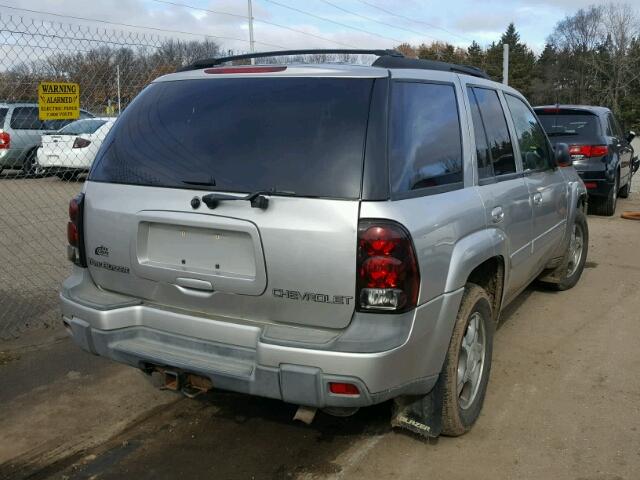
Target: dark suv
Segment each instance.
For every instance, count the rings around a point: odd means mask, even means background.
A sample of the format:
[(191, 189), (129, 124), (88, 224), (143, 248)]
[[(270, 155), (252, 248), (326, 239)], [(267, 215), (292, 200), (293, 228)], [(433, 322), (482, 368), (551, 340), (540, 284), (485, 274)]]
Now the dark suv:
[(590, 205), (595, 213), (610, 216), (614, 214), (618, 196), (625, 198), (630, 194), (632, 176), (638, 168), (639, 164), (630, 142), (636, 137), (634, 132), (623, 133), (623, 129), (609, 108), (593, 106), (555, 105), (535, 107), (536, 112), (552, 143), (565, 143), (569, 145), (574, 166), (588, 189)]

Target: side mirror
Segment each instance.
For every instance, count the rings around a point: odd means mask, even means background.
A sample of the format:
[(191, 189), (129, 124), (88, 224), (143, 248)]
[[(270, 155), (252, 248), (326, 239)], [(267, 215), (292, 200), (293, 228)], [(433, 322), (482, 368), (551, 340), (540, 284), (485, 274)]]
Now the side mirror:
[(573, 164), (572, 158), (570, 154), (568, 145), (564, 143), (558, 143), (554, 146), (556, 166), (561, 167), (567, 167)]
[(636, 137), (636, 133), (633, 131), (629, 131), (626, 137), (628, 142), (630, 142)]

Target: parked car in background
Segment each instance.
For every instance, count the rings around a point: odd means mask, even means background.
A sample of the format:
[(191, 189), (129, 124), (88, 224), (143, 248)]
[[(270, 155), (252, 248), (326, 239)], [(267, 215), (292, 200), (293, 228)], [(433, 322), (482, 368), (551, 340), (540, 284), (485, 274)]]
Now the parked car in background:
[(589, 194), (589, 205), (595, 213), (609, 216), (614, 214), (618, 196), (625, 198), (630, 194), (632, 176), (638, 168), (638, 160), (635, 156), (631, 142), (635, 136), (634, 132), (624, 132), (620, 124), (609, 108), (596, 106), (566, 105), (535, 106), (535, 110), (552, 143), (568, 143), (574, 167), (584, 182)]
[[(0, 173), (4, 169), (21, 169), (25, 175), (37, 174), (37, 149), (40, 144), (41, 136), (52, 131), (56, 131), (75, 120), (39, 120), (39, 109), (37, 103), (0, 102)], [(85, 110), (80, 110), (80, 118), (91, 118), (95, 115)]]
[(42, 143), (37, 152), (37, 162), (42, 173), (51, 173), (62, 179), (68, 179), (75, 178), (80, 174), (88, 172), (98, 151), (105, 137), (115, 122), (115, 118), (106, 117), (102, 118), (95, 118), (77, 120), (67, 125), (55, 133), (42, 136)]
[(406, 58), (397, 52), (373, 51), (380, 57), (370, 66), (340, 64), (219, 66), (219, 62), (250, 58), (245, 56), (202, 61), (153, 81), (122, 114), (98, 154), (81, 194), (69, 203), (68, 256), (75, 265), (61, 292), (63, 322), (80, 347), (164, 378), (165, 386), (191, 395), (212, 387), (268, 397), (345, 416), (361, 407), (396, 399), (392, 423), (428, 436), (460, 435), (469, 430), (480, 413), (489, 379), (494, 328), (502, 310), (538, 277), (565, 291), (578, 283), (587, 255), (586, 189), (573, 168), (566, 144), (554, 150), (526, 99), (517, 90), (493, 81), (477, 68)]

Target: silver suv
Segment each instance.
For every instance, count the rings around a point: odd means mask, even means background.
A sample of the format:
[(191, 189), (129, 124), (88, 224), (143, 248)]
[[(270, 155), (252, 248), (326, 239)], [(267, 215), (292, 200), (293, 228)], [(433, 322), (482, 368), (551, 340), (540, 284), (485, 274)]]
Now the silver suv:
[[(39, 105), (35, 103), (8, 102), (0, 102), (0, 173), (5, 169), (21, 169), (25, 175), (38, 173), (37, 156), (37, 150), (40, 145), (42, 135), (57, 131), (74, 120), (39, 120)], [(79, 118), (92, 118), (93, 114), (81, 109)]]
[(580, 277), (587, 254), (586, 189), (573, 168), (566, 144), (553, 149), (527, 101), (516, 90), (490, 80), (475, 68), (405, 58), (393, 51), (366, 51), (380, 56), (371, 66), (337, 64), (224, 66), (231, 58), (202, 61), (152, 82), (126, 109), (103, 143), (83, 190), (70, 204), (69, 258), (76, 264), (61, 293), (63, 320), (76, 342), (87, 351), (138, 367), (173, 388), (193, 394), (213, 387), (278, 399), (344, 416), (362, 407), (394, 399), (393, 423), (426, 435), (460, 435), (469, 429), (480, 413), (489, 377), (494, 329), (501, 312), (531, 281), (540, 277), (560, 290), (573, 287)]

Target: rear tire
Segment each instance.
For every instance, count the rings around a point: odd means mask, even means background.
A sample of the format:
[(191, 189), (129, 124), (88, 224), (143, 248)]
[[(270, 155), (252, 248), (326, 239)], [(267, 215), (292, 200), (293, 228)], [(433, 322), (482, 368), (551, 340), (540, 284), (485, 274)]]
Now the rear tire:
[(620, 189), (618, 194), (619, 198), (625, 198), (625, 199), (629, 197), (631, 190), (632, 177), (630, 176), (629, 175), (628, 181), (626, 185)]
[(484, 400), (490, 373), (494, 324), (490, 299), (486, 291), (476, 284), (467, 283), (458, 313), (441, 375), (443, 383), (442, 435), (458, 436), (468, 432), (479, 416)]
[(37, 148), (34, 148), (28, 152), (24, 160), (22, 168), (22, 172), (25, 177), (33, 177), (39, 174), (39, 168), (37, 160)]
[(617, 175), (614, 184), (606, 198), (593, 197), (589, 199), (589, 204), (592, 208), (592, 212), (598, 215), (605, 216), (610, 216), (614, 215), (616, 209), (619, 185), (619, 178)]
[(61, 172), (58, 172), (54, 175), (57, 177), (62, 181), (74, 181), (76, 180), (78, 176), (78, 172), (72, 171), (65, 171)]

